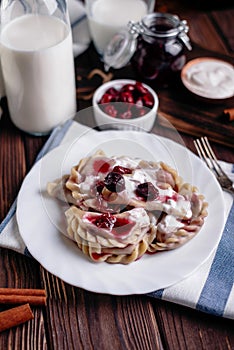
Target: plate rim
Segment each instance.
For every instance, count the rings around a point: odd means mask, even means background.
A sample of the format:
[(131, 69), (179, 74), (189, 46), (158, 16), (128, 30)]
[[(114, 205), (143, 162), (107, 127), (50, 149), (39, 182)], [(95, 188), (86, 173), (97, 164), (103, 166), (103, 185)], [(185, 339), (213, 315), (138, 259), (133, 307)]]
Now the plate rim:
[[(47, 270), (54, 275), (60, 278), (64, 281), (73, 285), (87, 290), (92, 292), (108, 294), (115, 295), (121, 295), (140, 294), (149, 293), (155, 291), (158, 287), (156, 289), (151, 287), (150, 289), (145, 288), (141, 288), (138, 290), (132, 290), (126, 291), (124, 287), (122, 291), (114, 291), (108, 288), (104, 290), (96, 288), (85, 287), (84, 282), (81, 283), (83, 284), (71, 282), (71, 279), (65, 276), (61, 276), (61, 272), (53, 271), (46, 265), (43, 259), (41, 259), (35, 251), (31, 251), (30, 243), (22, 232), (21, 222), (20, 215), (20, 209), (18, 209), (23, 207), (17, 205), (16, 215), (20, 234), (25, 242), (29, 251), (34, 258)], [(19, 204), (25, 186), (32, 173), (34, 173), (44, 160), (52, 156), (54, 152), (59, 152), (64, 149), (67, 149), (71, 144), (71, 142), (68, 142), (59, 146), (49, 152), (39, 161), (35, 164), (25, 178), (22, 184), (19, 194), (18, 199)], [(161, 288), (165, 288), (174, 284), (182, 280), (192, 274), (207, 260), (214, 250), (218, 244), (222, 235), (222, 232), (225, 224), (224, 219), (225, 218), (224, 211), (222, 211), (222, 220), (220, 232), (215, 246), (210, 249), (209, 254), (204, 258), (203, 258), (201, 263), (200, 263), (189, 272), (178, 280), (168, 284)], [(185, 147), (172, 140), (165, 137), (154, 134), (150, 134), (142, 132), (136, 131), (124, 131), (123, 134), (129, 134), (133, 133), (138, 135), (141, 134), (148, 135), (149, 138), (153, 136), (160, 140), (163, 139), (166, 143), (168, 142), (174, 144), (178, 147), (181, 147), (188, 151), (190, 156), (203, 164), (202, 162), (195, 154)], [(119, 135), (121, 131), (104, 131), (100, 132), (97, 132), (98, 137), (102, 134), (111, 133), (114, 134)], [(224, 204), (224, 199), (222, 191), (219, 186), (219, 193), (221, 195), (223, 206)], [(216, 184), (218, 186), (217, 180), (213, 176), (213, 180), (216, 180)], [(127, 271), (129, 265), (125, 266)], [(94, 268), (97, 263), (94, 263)], [(113, 265), (106, 264), (106, 265), (113, 266)], [(195, 239), (195, 236), (191, 241)], [(214, 174), (210, 174), (211, 176)], [(177, 250), (181, 248), (177, 248)]]

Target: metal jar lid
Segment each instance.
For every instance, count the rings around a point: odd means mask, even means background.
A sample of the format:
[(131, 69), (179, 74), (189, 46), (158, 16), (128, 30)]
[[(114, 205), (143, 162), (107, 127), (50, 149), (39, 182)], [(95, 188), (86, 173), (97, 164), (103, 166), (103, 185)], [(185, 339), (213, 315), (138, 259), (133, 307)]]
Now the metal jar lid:
[[(139, 35), (143, 35), (144, 39), (148, 41), (158, 39), (178, 37), (181, 40), (188, 50), (192, 49), (189, 38), (187, 34), (189, 28), (186, 20), (180, 20), (178, 16), (170, 14), (164, 13), (152, 13), (147, 15), (139, 22), (135, 23), (131, 21), (128, 24), (128, 28), (114, 35), (114, 36), (109, 43), (106, 48), (103, 57), (104, 65), (106, 72), (112, 67), (116, 69), (122, 68), (129, 62), (133, 55), (136, 50), (137, 44), (137, 39)], [(170, 29), (163, 31), (154, 31), (151, 29), (154, 24), (159, 21), (163, 21), (169, 24)]]

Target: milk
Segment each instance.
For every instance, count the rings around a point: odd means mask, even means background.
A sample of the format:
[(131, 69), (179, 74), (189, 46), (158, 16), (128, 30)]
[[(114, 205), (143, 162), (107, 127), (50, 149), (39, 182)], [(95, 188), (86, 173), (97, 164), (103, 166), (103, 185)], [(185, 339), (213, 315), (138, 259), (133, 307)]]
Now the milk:
[(122, 28), (126, 27), (130, 20), (136, 22), (138, 21), (147, 14), (147, 7), (146, 3), (142, 0), (96, 0), (93, 4), (90, 10), (89, 21), (89, 25), (92, 38), (95, 46), (98, 52), (102, 55), (106, 46), (115, 33), (119, 32)]
[(72, 117), (76, 111), (76, 97), (74, 67), (71, 32), (65, 23), (54, 17), (48, 16), (29, 14), (31, 15), (24, 15), (13, 20), (4, 27), (1, 34), (1, 60), (4, 80), (9, 109), (12, 121), (19, 128), (29, 133), (38, 134), (48, 133), (53, 128), (59, 124)]

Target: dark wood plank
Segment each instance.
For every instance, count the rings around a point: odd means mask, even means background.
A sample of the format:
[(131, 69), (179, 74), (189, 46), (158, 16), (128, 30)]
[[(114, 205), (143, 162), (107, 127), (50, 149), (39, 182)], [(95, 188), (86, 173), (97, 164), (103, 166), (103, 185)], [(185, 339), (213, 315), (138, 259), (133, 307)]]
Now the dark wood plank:
[[(0, 249), (0, 283), (2, 287), (8, 286), (15, 287), (45, 287), (48, 294), (48, 305), (45, 309), (33, 308), (34, 320), (0, 334), (0, 349), (98, 349), (191, 349), (234, 349), (233, 328), (233, 321), (225, 320), (207, 315), (176, 305), (141, 296), (118, 297), (91, 293), (69, 285), (49, 273), (34, 260), (25, 257), (11, 251)], [(4, 116), (1, 121), (1, 132), (0, 136), (1, 148), (0, 156), (1, 176), (0, 206), (1, 220), (5, 216), (19, 189), (25, 175), (32, 165), (38, 152), (46, 139), (27, 136), (15, 128), (9, 120)], [(230, 53), (227, 44), (220, 34), (221, 26), (222, 33), (226, 33), (226, 24), (222, 27), (221, 16), (214, 14), (203, 13), (186, 1), (163, 1), (159, 0), (158, 5), (165, 6), (163, 10), (176, 11), (182, 18), (187, 18), (191, 26), (190, 33), (192, 40), (202, 46), (216, 50), (221, 54)], [(161, 92), (161, 111), (174, 116), (183, 124), (184, 109), (188, 108), (183, 101), (177, 101), (176, 107), (169, 102), (168, 92)], [(78, 67), (83, 67), (89, 70), (98, 67), (103, 67), (93, 50), (89, 50), (76, 60)], [(214, 148), (219, 158), (234, 162), (232, 149), (214, 143)], [(204, 118), (217, 116), (221, 108), (213, 106), (201, 109), (202, 122), (206, 122)], [(172, 130), (156, 124), (153, 131), (176, 140), (178, 135)], [(192, 140), (189, 134), (188, 124), (181, 126), (183, 140), (190, 149), (194, 150)], [(124, 69), (114, 73), (114, 77), (133, 77), (131, 70), (129, 66)], [(80, 121), (90, 126), (94, 126), (92, 116), (88, 113)], [(190, 116), (190, 123), (195, 116), (197, 106), (194, 101), (189, 108)], [(81, 101), (80, 107), (88, 107), (91, 101)], [(205, 37), (202, 28), (207, 27), (208, 33)], [(197, 55), (203, 51), (196, 51)], [(187, 4), (184, 8), (181, 4)]]
[(41, 269), (43, 280), (48, 292), (49, 297), (47, 311), (49, 334), (54, 337), (49, 339), (54, 348), (59, 349), (124, 349), (163, 349), (162, 343), (154, 313), (149, 299), (140, 296), (116, 297), (108, 295), (91, 293), (78, 288), (71, 287), (56, 277), (50, 274), (46, 270)]
[[(209, 116), (204, 116), (195, 114), (191, 113), (189, 118), (184, 118), (180, 115), (173, 115), (164, 112), (160, 112), (158, 116), (158, 123), (163, 126), (168, 126), (168, 123), (165, 123), (165, 119), (171, 123), (178, 131), (182, 132), (186, 129), (186, 133), (192, 135), (190, 136), (196, 137), (207, 136), (211, 140), (233, 148), (234, 148), (234, 139), (232, 135), (226, 135), (225, 130), (220, 122), (220, 132), (218, 135), (218, 126), (214, 124), (214, 119)], [(205, 119), (204, 125), (200, 120)], [(190, 123), (189, 120), (190, 118), (193, 118)], [(224, 125), (227, 127), (228, 129), (228, 125)]]
[(1, 204), (0, 219), (2, 221), (14, 200), (17, 195), (21, 183), (26, 171), (25, 164), (24, 144), (21, 137), (14, 134), (14, 128), (9, 128), (7, 120), (3, 119), (1, 122), (1, 128), (4, 128), (4, 132), (0, 132), (0, 142), (1, 146), (0, 159), (1, 168), (0, 187), (2, 189), (0, 192), (0, 202)]
[(229, 50), (226, 45), (223, 41), (218, 34), (216, 29), (213, 24), (210, 20), (208, 14), (204, 13), (200, 13), (196, 15), (188, 13), (186, 16), (189, 26), (189, 35), (192, 41), (201, 46), (215, 52), (219, 52), (225, 54), (229, 54)]
[[(41, 285), (39, 275), (39, 264), (34, 260), (5, 249), (0, 249), (0, 287), (25, 288), (41, 288)], [(34, 319), (26, 323), (5, 331), (0, 334), (0, 349), (22, 349), (29, 350), (34, 349), (43, 350), (47, 349), (46, 333), (44, 321), (43, 308), (41, 307), (35, 307), (31, 306), (34, 317)], [(4, 305), (4, 310), (11, 306)], [(0, 306), (0, 311), (3, 310), (3, 306)]]
[[(28, 170), (25, 151), (24, 134), (15, 128), (9, 119), (6, 107), (1, 122), (0, 144), (1, 142), (0, 163), (1, 172), (0, 181), (1, 186), (0, 197), (0, 221), (4, 218), (17, 195), (21, 184)], [(36, 261), (9, 250), (4, 249), (0, 249), (0, 281), (1, 287), (30, 288), (41, 288), (39, 273), (39, 265)], [(34, 319), (13, 329), (7, 330), (1, 333), (0, 338), (0, 349), (47, 349), (46, 340), (46, 334), (44, 324), (43, 308), (32, 307)], [(35, 156), (35, 148), (31, 144), (31, 154)], [(3, 100), (3, 105), (6, 103)]]
[[(233, 3), (231, 0), (203, 1), (198, 1), (194, 2), (183, 0), (177, 0), (173, 1), (169, 0), (158, 0), (156, 3), (156, 10), (160, 12), (176, 13), (182, 19), (186, 19), (189, 25), (189, 35), (192, 41), (193, 42), (205, 48), (208, 48), (212, 51), (230, 55), (234, 58), (234, 53), (232, 48), (233, 42)], [(226, 20), (223, 20), (224, 16)]]
[(232, 8), (228, 10), (216, 11), (212, 11), (211, 15), (213, 19), (214, 25), (216, 26), (217, 30), (222, 38), (224, 43), (226, 43), (227, 48), (228, 48), (230, 53), (234, 54), (234, 28), (233, 24), (234, 12), (234, 8)]

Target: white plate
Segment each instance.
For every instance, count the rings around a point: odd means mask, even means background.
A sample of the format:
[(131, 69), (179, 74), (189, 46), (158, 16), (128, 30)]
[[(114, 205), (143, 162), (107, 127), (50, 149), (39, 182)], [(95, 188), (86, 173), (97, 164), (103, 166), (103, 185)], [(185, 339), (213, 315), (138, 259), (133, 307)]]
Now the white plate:
[[(222, 192), (215, 178), (201, 160), (184, 147), (172, 141), (152, 134), (130, 131), (105, 131), (84, 135), (78, 139), (71, 145), (66, 144), (55, 149), (49, 153), (36, 164), (25, 178), (18, 197), (17, 212), (17, 219), (20, 232), (30, 252), (47, 270), (70, 284), (95, 292), (119, 295), (138, 294), (145, 293), (169, 286), (183, 279), (191, 274), (207, 259), (219, 242), (224, 226), (224, 202)], [(65, 230), (64, 211), (67, 207), (61, 202), (49, 197), (46, 193), (46, 183), (70, 172), (71, 167), (83, 157), (93, 153), (96, 149), (102, 149), (109, 155), (126, 155), (159, 161), (162, 160), (174, 167), (185, 180), (197, 186), (204, 195), (209, 203), (209, 214), (200, 232), (192, 240), (176, 250), (143, 256), (140, 260), (127, 265), (123, 265), (91, 262), (78, 248), (75, 243), (59, 232)]]

